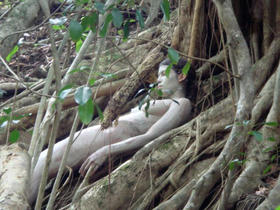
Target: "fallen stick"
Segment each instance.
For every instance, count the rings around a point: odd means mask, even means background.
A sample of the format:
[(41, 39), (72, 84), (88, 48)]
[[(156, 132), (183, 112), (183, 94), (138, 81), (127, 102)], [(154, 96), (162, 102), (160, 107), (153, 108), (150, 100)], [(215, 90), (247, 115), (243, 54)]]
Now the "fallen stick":
[[(101, 96), (108, 96), (112, 94), (117, 90), (124, 84), (125, 80), (123, 79), (111, 83), (107, 83), (103, 85), (99, 88), (94, 87), (93, 89), (92, 87), (93, 96), (97, 96), (95, 97), (97, 98)], [(37, 103), (19, 109), (14, 111), (13, 114), (15, 116), (20, 115), (29, 114), (36, 115), (39, 107), (39, 103)], [(70, 95), (64, 99), (63, 104), (63, 110), (73, 107), (77, 105), (74, 99), (74, 94), (72, 94)]]

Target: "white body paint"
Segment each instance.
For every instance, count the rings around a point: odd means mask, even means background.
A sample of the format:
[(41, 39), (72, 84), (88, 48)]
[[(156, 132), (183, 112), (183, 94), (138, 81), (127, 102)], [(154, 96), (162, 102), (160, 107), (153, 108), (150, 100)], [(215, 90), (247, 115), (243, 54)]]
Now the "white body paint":
[[(117, 126), (101, 131), (100, 125), (95, 126), (84, 129), (80, 132), (75, 133), (78, 136), (71, 148), (67, 161), (67, 165), (74, 168), (77, 168), (81, 166), (80, 171), (84, 176), (90, 166), (96, 167), (94, 171), (107, 159), (110, 150), (112, 156), (113, 155), (140, 148), (155, 138), (172, 129), (188, 121), (190, 117), (191, 109), (191, 104), (189, 100), (184, 97), (183, 89), (177, 77), (177, 75), (172, 69), (168, 78), (165, 75), (166, 66), (161, 66), (159, 69), (159, 74), (158, 78), (159, 86), (165, 96), (169, 95), (173, 99), (179, 103), (177, 103), (170, 99), (158, 100), (152, 102), (148, 111), (150, 116), (146, 117), (144, 110), (139, 110), (137, 106), (129, 113), (120, 117)], [(41, 153), (33, 174), (31, 182), (30, 203), (35, 201), (47, 153), (47, 149)], [(51, 164), (49, 170), (49, 177), (54, 177), (58, 170), (60, 162), (68, 142), (68, 137), (55, 145)]]

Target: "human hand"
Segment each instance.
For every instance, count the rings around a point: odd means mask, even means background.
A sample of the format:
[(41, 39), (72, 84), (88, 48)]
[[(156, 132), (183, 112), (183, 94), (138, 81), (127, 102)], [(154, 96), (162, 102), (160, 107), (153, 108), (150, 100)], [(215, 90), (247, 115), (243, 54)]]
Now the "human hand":
[(92, 174), (96, 172), (101, 165), (106, 161), (107, 157), (106, 150), (103, 148), (101, 148), (89, 156), (82, 165), (79, 171), (79, 173), (83, 176), (85, 176), (87, 172), (90, 168), (92, 168), (91, 172)]

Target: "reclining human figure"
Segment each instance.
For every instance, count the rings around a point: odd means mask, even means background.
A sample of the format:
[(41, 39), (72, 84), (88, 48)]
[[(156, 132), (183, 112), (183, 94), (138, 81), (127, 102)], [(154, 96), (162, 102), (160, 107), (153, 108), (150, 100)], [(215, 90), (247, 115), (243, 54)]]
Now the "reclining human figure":
[[(163, 95), (166, 99), (152, 101), (148, 110), (148, 118), (144, 109), (134, 108), (128, 113), (120, 117), (116, 126), (101, 131), (100, 125), (95, 126), (84, 129), (80, 132), (76, 132), (77, 137), (70, 150), (67, 161), (67, 165), (74, 168), (80, 167), (80, 172), (83, 176), (92, 165), (95, 171), (107, 159), (109, 154), (114, 155), (126, 152), (140, 148), (157, 137), (168, 131), (181, 125), (189, 120), (191, 116), (191, 103), (189, 99), (185, 98), (186, 90), (184, 84), (185, 76), (176, 72), (181, 70), (186, 62), (181, 59), (176, 66), (175, 64), (167, 77), (165, 73), (167, 68), (170, 63), (169, 58), (160, 63), (158, 73), (158, 88), (162, 90)], [(37, 165), (35, 167), (31, 182), (31, 187), (30, 202), (34, 202), (37, 194), (48, 150), (44, 150), (40, 155)], [(54, 177), (57, 172), (64, 152), (68, 143), (69, 137), (55, 144), (51, 163), (49, 169), (49, 177)]]

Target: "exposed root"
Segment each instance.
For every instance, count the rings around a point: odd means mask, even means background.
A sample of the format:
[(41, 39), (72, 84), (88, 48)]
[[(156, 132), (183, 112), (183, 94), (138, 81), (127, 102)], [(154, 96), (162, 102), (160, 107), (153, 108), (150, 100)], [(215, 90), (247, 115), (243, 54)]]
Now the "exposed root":
[(259, 205), (261, 203), (262, 203), (265, 198), (266, 197), (254, 194), (250, 194), (248, 195), (243, 199), (238, 201), (236, 205), (236, 210), (252, 210), (256, 209)]

